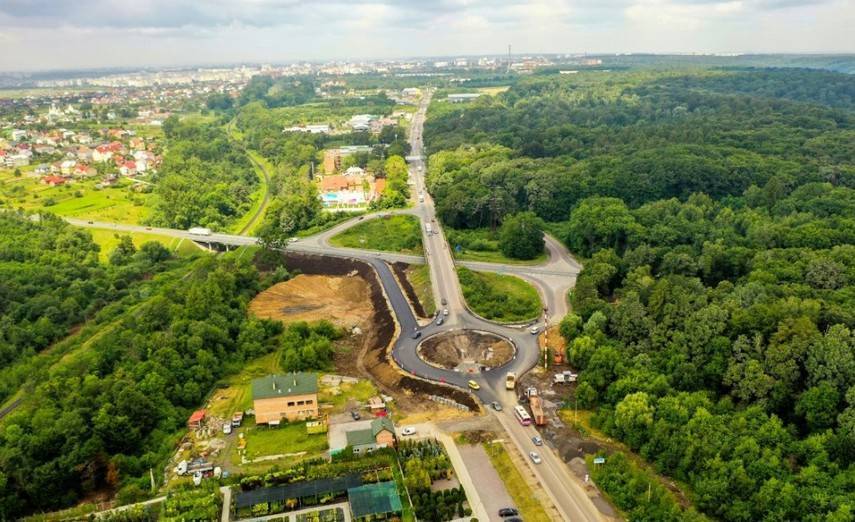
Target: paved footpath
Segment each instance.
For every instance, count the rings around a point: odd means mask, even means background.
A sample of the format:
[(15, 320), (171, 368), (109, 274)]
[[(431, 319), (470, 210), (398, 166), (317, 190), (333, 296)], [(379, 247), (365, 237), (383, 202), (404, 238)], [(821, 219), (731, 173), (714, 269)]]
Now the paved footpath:
[(493, 466), (487, 454), (481, 445), (463, 445), (458, 448), (471, 474), (477, 477), (475, 484), (477, 490), (488, 514), (488, 521), (499, 522), (503, 520), (498, 514), (499, 509), (510, 507), (516, 507), (503, 482)]
[(471, 475), (453, 439), (449, 436), (443, 433), (435, 432), (436, 438), (443, 444), (456, 473), (457, 477), (465, 492), (472, 511), (472, 515), (478, 519), (485, 521), (490, 520)]

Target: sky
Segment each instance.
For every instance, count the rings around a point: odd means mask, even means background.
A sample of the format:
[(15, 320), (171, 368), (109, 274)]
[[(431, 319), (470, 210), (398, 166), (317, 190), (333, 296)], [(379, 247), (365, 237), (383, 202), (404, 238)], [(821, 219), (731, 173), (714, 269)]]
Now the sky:
[(372, 59), (429, 56), (503, 54), (510, 43), (515, 53), (602, 53), (625, 52), (678, 53), (802, 53), (855, 52), (855, 0), (535, 0), (530, 2), (503, 0), (0, 0), (0, 71), (4, 71), (272, 62), (276, 63), (299, 60)]

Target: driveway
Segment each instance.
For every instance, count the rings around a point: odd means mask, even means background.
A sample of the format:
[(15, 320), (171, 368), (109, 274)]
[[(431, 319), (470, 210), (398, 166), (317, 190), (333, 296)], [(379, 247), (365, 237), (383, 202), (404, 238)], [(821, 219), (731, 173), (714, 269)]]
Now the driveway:
[(490, 460), (483, 447), (479, 445), (460, 445), (459, 451), (467, 468), (472, 476), (478, 478), (473, 482), (486, 511), (490, 521), (501, 522), (502, 518), (498, 515), (498, 510), (505, 507), (516, 507), (506, 489), (504, 484), (492, 465)]

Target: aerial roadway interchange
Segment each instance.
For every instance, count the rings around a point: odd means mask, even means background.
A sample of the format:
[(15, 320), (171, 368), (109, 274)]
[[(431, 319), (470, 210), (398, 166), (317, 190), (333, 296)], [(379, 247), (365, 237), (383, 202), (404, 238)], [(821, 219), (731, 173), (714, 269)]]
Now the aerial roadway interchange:
[[(411, 154), (407, 158), (411, 180), (418, 196), (417, 203), (410, 208), (391, 212), (412, 214), (420, 219), (425, 257), (330, 246), (329, 238), (366, 219), (375, 219), (391, 211), (378, 212), (349, 220), (321, 233), (289, 243), (287, 250), (300, 253), (348, 257), (368, 263), (375, 269), (401, 329), (393, 350), (393, 358), (402, 369), (418, 377), (467, 389), (469, 379), (476, 381), (480, 389), (472, 391), (483, 403), (488, 414), (495, 415), (522, 454), (526, 455), (534, 449), (532, 438), (538, 433), (533, 426), (522, 426), (515, 418), (513, 408), (518, 402), (514, 391), (505, 389), (505, 377), (509, 371), (519, 376), (536, 366), (541, 353), (536, 338), (527, 327), (500, 325), (479, 317), (468, 309), (463, 298), (451, 253), (440, 223), (436, 218), (433, 201), (426, 189), (424, 176), (426, 167), (423, 155), (422, 129), (432, 93), (428, 92), (413, 118), (410, 133)], [(444, 332), (469, 329), (492, 333), (510, 340), (517, 349), (515, 357), (503, 366), (480, 373), (464, 375), (427, 364), (417, 354), (417, 347), (425, 338)], [(581, 267), (556, 239), (545, 236), (549, 259), (544, 265), (531, 266), (459, 261), (455, 263), (476, 270), (513, 274), (534, 283), (544, 304), (544, 312), (538, 327), (557, 323), (567, 312), (566, 293), (574, 284)], [(579, 521), (596, 521), (605, 519), (586, 493), (583, 486), (554, 451), (540, 449), (542, 461), (539, 465), (525, 460), (564, 520)], [(413, 264), (428, 263), (435, 301), (440, 310), (447, 309), (448, 314), (440, 326), (433, 321), (421, 326), (387, 263), (399, 261)], [(73, 225), (127, 232), (149, 232), (167, 236), (189, 239), (204, 244), (232, 247), (258, 244), (258, 239), (252, 236), (198, 232), (72, 219), (66, 219)], [(488, 406), (496, 401), (503, 406), (501, 413)]]

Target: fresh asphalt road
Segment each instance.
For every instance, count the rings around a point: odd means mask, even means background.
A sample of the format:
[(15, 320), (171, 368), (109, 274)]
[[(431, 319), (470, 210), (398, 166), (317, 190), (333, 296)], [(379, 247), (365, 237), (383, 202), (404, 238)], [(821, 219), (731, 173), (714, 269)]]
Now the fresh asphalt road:
[[(530, 439), (538, 432), (532, 427), (524, 427), (515, 420), (512, 407), (517, 403), (516, 396), (504, 387), (506, 373), (512, 371), (521, 376), (537, 364), (540, 352), (536, 339), (527, 329), (498, 325), (472, 314), (465, 305), (456, 275), (455, 264), (440, 224), (436, 219), (433, 202), (425, 187), (421, 132), (429, 99), (428, 95), (414, 116), (410, 135), (411, 155), (408, 159), (411, 177), (417, 192), (424, 200), (410, 209), (399, 211), (416, 215), (422, 223), (424, 257), (333, 247), (328, 242), (330, 237), (364, 219), (374, 219), (387, 213), (378, 213), (350, 220), (318, 235), (295, 241), (286, 248), (296, 252), (354, 258), (368, 263), (374, 268), (400, 326), (401, 333), (393, 349), (393, 357), (404, 370), (422, 378), (466, 388), (469, 380), (477, 382), (481, 388), (473, 392), (485, 405), (497, 401), (505, 407), (502, 413), (494, 412), (521, 452), (526, 454), (535, 449)], [(511, 341), (517, 350), (514, 358), (502, 367), (470, 375), (433, 367), (418, 357), (417, 347), (425, 338), (436, 334), (460, 329), (485, 331), (499, 335)], [(469, 262), (458, 263), (474, 269), (514, 274), (524, 278), (536, 285), (548, 311), (547, 321), (551, 323), (560, 319), (567, 311), (565, 292), (575, 284), (575, 279), (581, 268), (558, 241), (547, 236), (549, 260), (546, 264), (535, 266)], [(538, 448), (543, 460), (540, 465), (529, 464), (564, 519), (576, 521), (604, 519), (562, 461), (550, 449)], [(448, 309), (448, 316), (440, 327), (433, 320), (428, 326), (420, 327), (409, 303), (386, 262), (429, 263), (434, 294), (437, 304), (445, 299), (448, 304), (437, 307)], [(258, 244), (257, 237), (216, 233), (202, 236), (179, 230), (68, 219), (72, 224), (84, 227), (102, 228), (128, 232), (143, 232), (193, 240), (198, 243), (237, 246)], [(431, 232), (427, 233), (426, 223), (431, 223)]]

